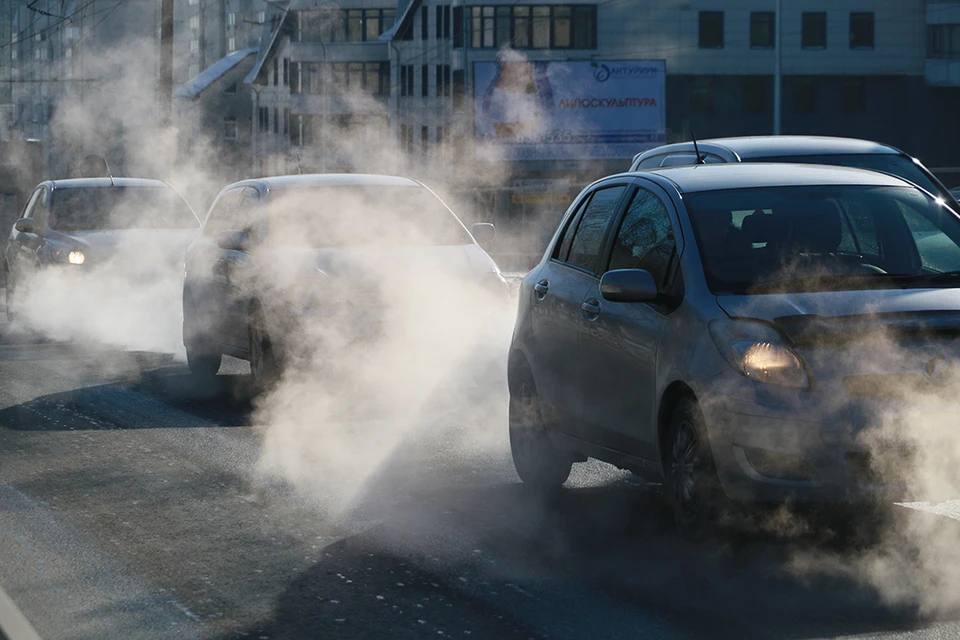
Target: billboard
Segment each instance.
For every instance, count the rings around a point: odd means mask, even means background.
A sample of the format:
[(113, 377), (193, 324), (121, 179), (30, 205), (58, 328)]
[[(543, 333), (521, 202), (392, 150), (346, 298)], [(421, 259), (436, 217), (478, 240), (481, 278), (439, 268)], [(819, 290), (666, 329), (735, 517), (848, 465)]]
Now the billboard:
[(528, 61), (516, 55), (489, 62), (475, 62), (473, 68), (474, 79), (476, 158), (484, 161), (571, 160), (614, 158), (629, 158), (642, 151), (665, 143), (665, 61)]

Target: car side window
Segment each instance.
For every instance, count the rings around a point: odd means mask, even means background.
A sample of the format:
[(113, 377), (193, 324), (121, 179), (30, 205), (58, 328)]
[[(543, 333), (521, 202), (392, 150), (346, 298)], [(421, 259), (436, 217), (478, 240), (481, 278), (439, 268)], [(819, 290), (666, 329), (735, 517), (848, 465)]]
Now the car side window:
[(260, 205), (260, 195), (256, 188), (246, 187), (241, 192), (236, 215), (234, 229), (242, 230), (250, 234), (254, 239), (254, 241), (258, 241), (262, 238), (264, 231), (264, 222)]
[(649, 169), (659, 167), (664, 158), (661, 154), (656, 156), (652, 156), (644, 159), (637, 165), (637, 169), (641, 170), (645, 169)]
[(600, 265), (600, 257), (607, 231), (625, 189), (626, 185), (619, 185), (596, 190), (586, 207), (578, 225), (571, 244), (570, 251), (567, 261), (571, 264), (596, 273)]
[(570, 247), (580, 215), (590, 199), (590, 195), (587, 195), (578, 203), (574, 212), (566, 218), (566, 226), (556, 245), (552, 258), (565, 261), (569, 253)]
[(666, 207), (660, 198), (644, 188), (640, 188), (629, 205), (616, 236), (611, 255), (609, 269), (644, 269), (650, 272), (659, 284), (665, 283), (676, 246), (676, 242), (673, 227)]
[(50, 192), (46, 187), (42, 187), (39, 191), (39, 196), (33, 205), (30, 216), (36, 220), (37, 228), (41, 229), (45, 227), (50, 203)]
[(43, 188), (38, 188), (33, 192), (25, 205), (20, 217), (22, 218), (31, 217), (32, 212), (37, 200), (43, 192)]
[(202, 236), (211, 238), (217, 233), (224, 230), (232, 229), (236, 215), (243, 193), (243, 189), (233, 189), (223, 194), (217, 201), (209, 215), (203, 230)]

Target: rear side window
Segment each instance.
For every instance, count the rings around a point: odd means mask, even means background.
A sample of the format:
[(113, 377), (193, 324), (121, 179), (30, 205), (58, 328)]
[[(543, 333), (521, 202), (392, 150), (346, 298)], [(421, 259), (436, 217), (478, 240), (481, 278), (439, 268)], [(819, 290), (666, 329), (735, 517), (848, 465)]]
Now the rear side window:
[(597, 190), (584, 210), (570, 246), (570, 251), (567, 261), (571, 264), (593, 272), (597, 272), (600, 264), (600, 257), (607, 229), (617, 209), (617, 205), (626, 187), (622, 185)]

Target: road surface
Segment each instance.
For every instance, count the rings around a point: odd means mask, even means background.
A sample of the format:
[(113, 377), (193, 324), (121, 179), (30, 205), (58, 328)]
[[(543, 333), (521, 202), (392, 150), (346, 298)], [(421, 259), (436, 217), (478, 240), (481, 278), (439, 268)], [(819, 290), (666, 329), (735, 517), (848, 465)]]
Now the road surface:
[[(243, 364), (227, 362), (215, 384), (199, 384), (175, 358), (47, 342), (0, 323), (0, 585), (43, 638), (550, 638), (555, 639), (733, 637), (813, 638), (843, 636), (958, 637), (960, 615), (934, 594), (890, 596), (899, 577), (868, 577), (872, 544), (826, 533), (740, 524), (703, 543), (681, 540), (673, 533), (668, 512), (656, 491), (625, 474), (596, 463), (578, 464), (564, 492), (549, 503), (527, 493), (514, 475), (497, 407), (481, 416), (442, 414), (421, 417), (349, 498), (325, 490), (323, 469), (299, 469), (313, 480), (306, 484), (263, 473), (263, 448), (270, 435), (245, 396)], [(939, 535), (960, 539), (960, 526), (949, 503), (936, 514), (899, 508), (898, 519), (936, 519)], [(349, 428), (390, 430), (394, 417), (365, 415)], [(949, 566), (930, 590), (949, 589), (960, 567)], [(506, 399), (495, 389), (485, 401), (490, 407)], [(477, 429), (493, 436), (478, 440)]]

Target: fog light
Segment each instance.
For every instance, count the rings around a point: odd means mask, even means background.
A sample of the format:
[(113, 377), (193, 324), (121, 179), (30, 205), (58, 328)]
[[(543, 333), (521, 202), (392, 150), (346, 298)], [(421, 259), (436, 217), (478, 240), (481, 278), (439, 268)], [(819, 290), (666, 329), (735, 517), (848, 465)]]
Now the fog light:
[(71, 251), (68, 255), (68, 259), (69, 263), (77, 265), (83, 264), (85, 260), (85, 256), (83, 252), (79, 251)]

